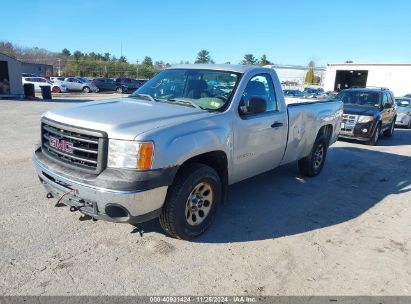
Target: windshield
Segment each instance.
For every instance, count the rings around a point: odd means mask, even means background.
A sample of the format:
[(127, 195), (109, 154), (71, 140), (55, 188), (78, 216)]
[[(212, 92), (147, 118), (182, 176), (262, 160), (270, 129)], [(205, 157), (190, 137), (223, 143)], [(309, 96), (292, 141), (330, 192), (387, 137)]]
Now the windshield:
[(345, 104), (352, 104), (362, 106), (369, 106), (367, 107), (374, 106), (379, 107), (379, 94), (376, 92), (353, 91), (352, 91), (342, 91), (337, 95), (336, 99), (342, 100), (341, 101)]
[(408, 99), (395, 99), (397, 106), (402, 107), (410, 107), (410, 100)]
[(188, 69), (171, 69), (162, 71), (134, 92), (130, 97), (146, 98), (146, 99), (199, 108), (206, 110), (217, 110), (222, 108), (229, 102), (235, 86), (239, 78), (239, 74), (231, 72), (223, 71)]

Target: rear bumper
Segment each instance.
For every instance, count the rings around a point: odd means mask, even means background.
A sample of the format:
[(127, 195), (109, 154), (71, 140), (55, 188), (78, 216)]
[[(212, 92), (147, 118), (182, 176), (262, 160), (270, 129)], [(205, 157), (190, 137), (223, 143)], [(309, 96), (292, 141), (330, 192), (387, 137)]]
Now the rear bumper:
[(167, 193), (168, 185), (161, 186), (147, 190), (121, 190), (102, 188), (82, 182), (70, 179), (50, 169), (48, 165), (40, 160), (35, 152), (32, 159), (37, 173), (40, 180), (47, 192), (52, 194), (56, 198), (66, 205), (74, 207), (84, 214), (92, 216), (94, 218), (113, 222), (126, 223), (140, 223), (150, 220), (159, 216)]

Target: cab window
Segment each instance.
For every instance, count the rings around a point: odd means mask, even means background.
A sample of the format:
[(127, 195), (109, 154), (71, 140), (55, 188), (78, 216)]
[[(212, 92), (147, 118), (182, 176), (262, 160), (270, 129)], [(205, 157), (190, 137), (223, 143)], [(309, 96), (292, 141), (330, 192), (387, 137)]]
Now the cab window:
[(259, 97), (264, 99), (267, 103), (267, 107), (266, 112), (274, 111), (278, 111), (278, 104), (276, 98), (272, 80), (270, 75), (266, 74), (260, 74), (253, 77), (248, 83), (245, 89), (243, 95), (243, 99), (245, 103), (250, 97)]

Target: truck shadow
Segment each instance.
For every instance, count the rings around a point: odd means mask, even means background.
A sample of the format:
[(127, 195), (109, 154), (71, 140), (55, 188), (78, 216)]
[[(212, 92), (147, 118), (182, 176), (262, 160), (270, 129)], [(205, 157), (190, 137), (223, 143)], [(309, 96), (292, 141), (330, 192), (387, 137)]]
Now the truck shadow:
[(411, 191), (411, 157), (397, 155), (358, 148), (335, 147), (330, 149), (326, 165), (322, 173), (314, 178), (305, 178), (300, 175), (295, 163), (284, 166), (272, 171), (248, 180), (241, 182), (230, 187), (230, 195), (228, 204), (220, 209), (220, 213), (215, 222), (206, 234), (200, 237), (196, 242), (215, 243), (240, 242), (270, 239), (302, 233), (346, 222), (358, 217), (389, 195), (403, 193)]
[[(326, 164), (321, 174), (314, 178), (307, 178), (300, 175), (296, 162), (278, 168), (274, 170), (230, 186), (228, 203), (220, 207), (216, 219), (208, 231), (194, 241), (200, 243), (214, 243), (243, 242), (278, 238), (311, 231), (335, 225), (349, 221), (358, 217), (389, 195), (402, 193), (411, 192), (411, 157), (397, 155), (354, 147), (332, 147), (329, 151)], [(154, 231), (162, 233), (157, 220), (142, 224), (141, 229), (147, 232)]]

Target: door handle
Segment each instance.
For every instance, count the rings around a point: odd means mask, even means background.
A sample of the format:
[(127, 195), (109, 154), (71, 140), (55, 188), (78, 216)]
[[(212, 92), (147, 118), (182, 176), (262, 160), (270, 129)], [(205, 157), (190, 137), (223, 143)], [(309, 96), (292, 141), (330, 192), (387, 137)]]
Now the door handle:
[(283, 125), (284, 124), (280, 122), (276, 122), (272, 124), (271, 127), (274, 128), (282, 127)]

